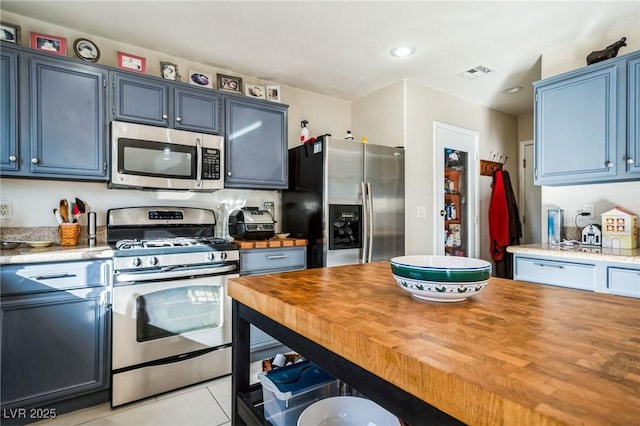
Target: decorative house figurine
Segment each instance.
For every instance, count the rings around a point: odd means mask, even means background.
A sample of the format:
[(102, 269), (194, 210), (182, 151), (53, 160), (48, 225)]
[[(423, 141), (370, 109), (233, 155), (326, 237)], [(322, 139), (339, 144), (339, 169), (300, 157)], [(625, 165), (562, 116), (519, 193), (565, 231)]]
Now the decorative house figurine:
[(581, 242), (583, 245), (602, 246), (602, 235), (600, 225), (595, 224), (591, 224), (587, 226), (582, 230), (582, 237)]
[(616, 207), (602, 214), (602, 246), (611, 248), (634, 249), (637, 247), (637, 216), (626, 210), (620, 207)]

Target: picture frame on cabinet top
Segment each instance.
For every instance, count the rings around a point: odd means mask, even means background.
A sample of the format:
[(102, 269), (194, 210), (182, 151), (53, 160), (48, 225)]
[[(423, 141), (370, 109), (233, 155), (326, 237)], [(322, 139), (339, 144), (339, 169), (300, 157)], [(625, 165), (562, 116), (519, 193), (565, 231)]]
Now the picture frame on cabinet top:
[(189, 70), (189, 84), (209, 88), (213, 88), (213, 84), (212, 75), (201, 71), (195, 71)]
[(141, 73), (145, 73), (146, 67), (146, 58), (118, 51), (117, 54), (117, 64), (118, 68), (130, 71)]
[(278, 85), (267, 85), (266, 88), (266, 99), (270, 101), (277, 102), (281, 102), (281, 97), (280, 86)]
[(46, 34), (31, 32), (30, 35), (30, 47), (34, 49), (58, 55), (65, 56), (67, 52), (66, 39), (64, 38)]
[(4, 21), (0, 21), (0, 40), (18, 45), (20, 45), (21, 41), (21, 26), (13, 24)]
[(160, 61), (160, 65), (161, 75), (164, 79), (175, 81), (179, 81), (181, 76), (178, 71), (178, 66), (175, 64), (170, 62)]
[(242, 93), (243, 87), (243, 82), (242, 78), (238, 77), (220, 74), (217, 74), (217, 83), (218, 89), (238, 93)]
[(81, 59), (91, 62), (97, 62), (100, 57), (100, 51), (95, 43), (87, 39), (79, 38), (74, 41), (73, 46), (74, 51), (76, 55)]
[(260, 99), (266, 99), (265, 87), (263, 86), (257, 85), (247, 84), (245, 88), (245, 94), (250, 97)]

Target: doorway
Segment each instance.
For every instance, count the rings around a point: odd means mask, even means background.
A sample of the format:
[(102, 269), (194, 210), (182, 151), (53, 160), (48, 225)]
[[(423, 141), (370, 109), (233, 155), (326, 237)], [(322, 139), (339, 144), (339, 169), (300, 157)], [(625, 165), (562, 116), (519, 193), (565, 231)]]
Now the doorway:
[(479, 157), (478, 153), (479, 139), (478, 132), (434, 121), (434, 139), (435, 153), (434, 182), (436, 182), (434, 206), (437, 210), (435, 224), (436, 246), (436, 254), (457, 256), (476, 257), (478, 252), (479, 237), (478, 226), (478, 195)]
[(523, 226), (523, 237), (522, 244), (527, 244), (540, 243), (542, 238), (541, 223), (541, 187), (534, 185), (534, 141), (524, 141), (520, 143), (519, 156), (520, 160), (519, 165), (519, 191), (520, 219)]

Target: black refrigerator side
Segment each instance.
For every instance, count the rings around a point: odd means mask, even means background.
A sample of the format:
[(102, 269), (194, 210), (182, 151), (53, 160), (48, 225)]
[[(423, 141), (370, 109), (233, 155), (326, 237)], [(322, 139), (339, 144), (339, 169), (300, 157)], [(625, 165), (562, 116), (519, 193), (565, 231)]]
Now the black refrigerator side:
[(289, 232), (291, 237), (307, 239), (307, 268), (318, 268), (324, 266), (323, 228), (323, 187), (324, 177), (322, 140), (301, 145), (288, 150), (289, 182), (288, 189), (282, 192), (282, 232)]

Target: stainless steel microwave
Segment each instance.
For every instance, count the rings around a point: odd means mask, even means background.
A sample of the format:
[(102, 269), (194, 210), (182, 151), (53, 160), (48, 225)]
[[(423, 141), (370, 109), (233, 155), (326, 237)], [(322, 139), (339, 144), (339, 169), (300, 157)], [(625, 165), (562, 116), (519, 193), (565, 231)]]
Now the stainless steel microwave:
[(131, 188), (165, 190), (177, 190), (210, 191), (224, 188), (224, 138), (220, 136), (116, 121), (111, 122), (111, 171), (110, 188)]

